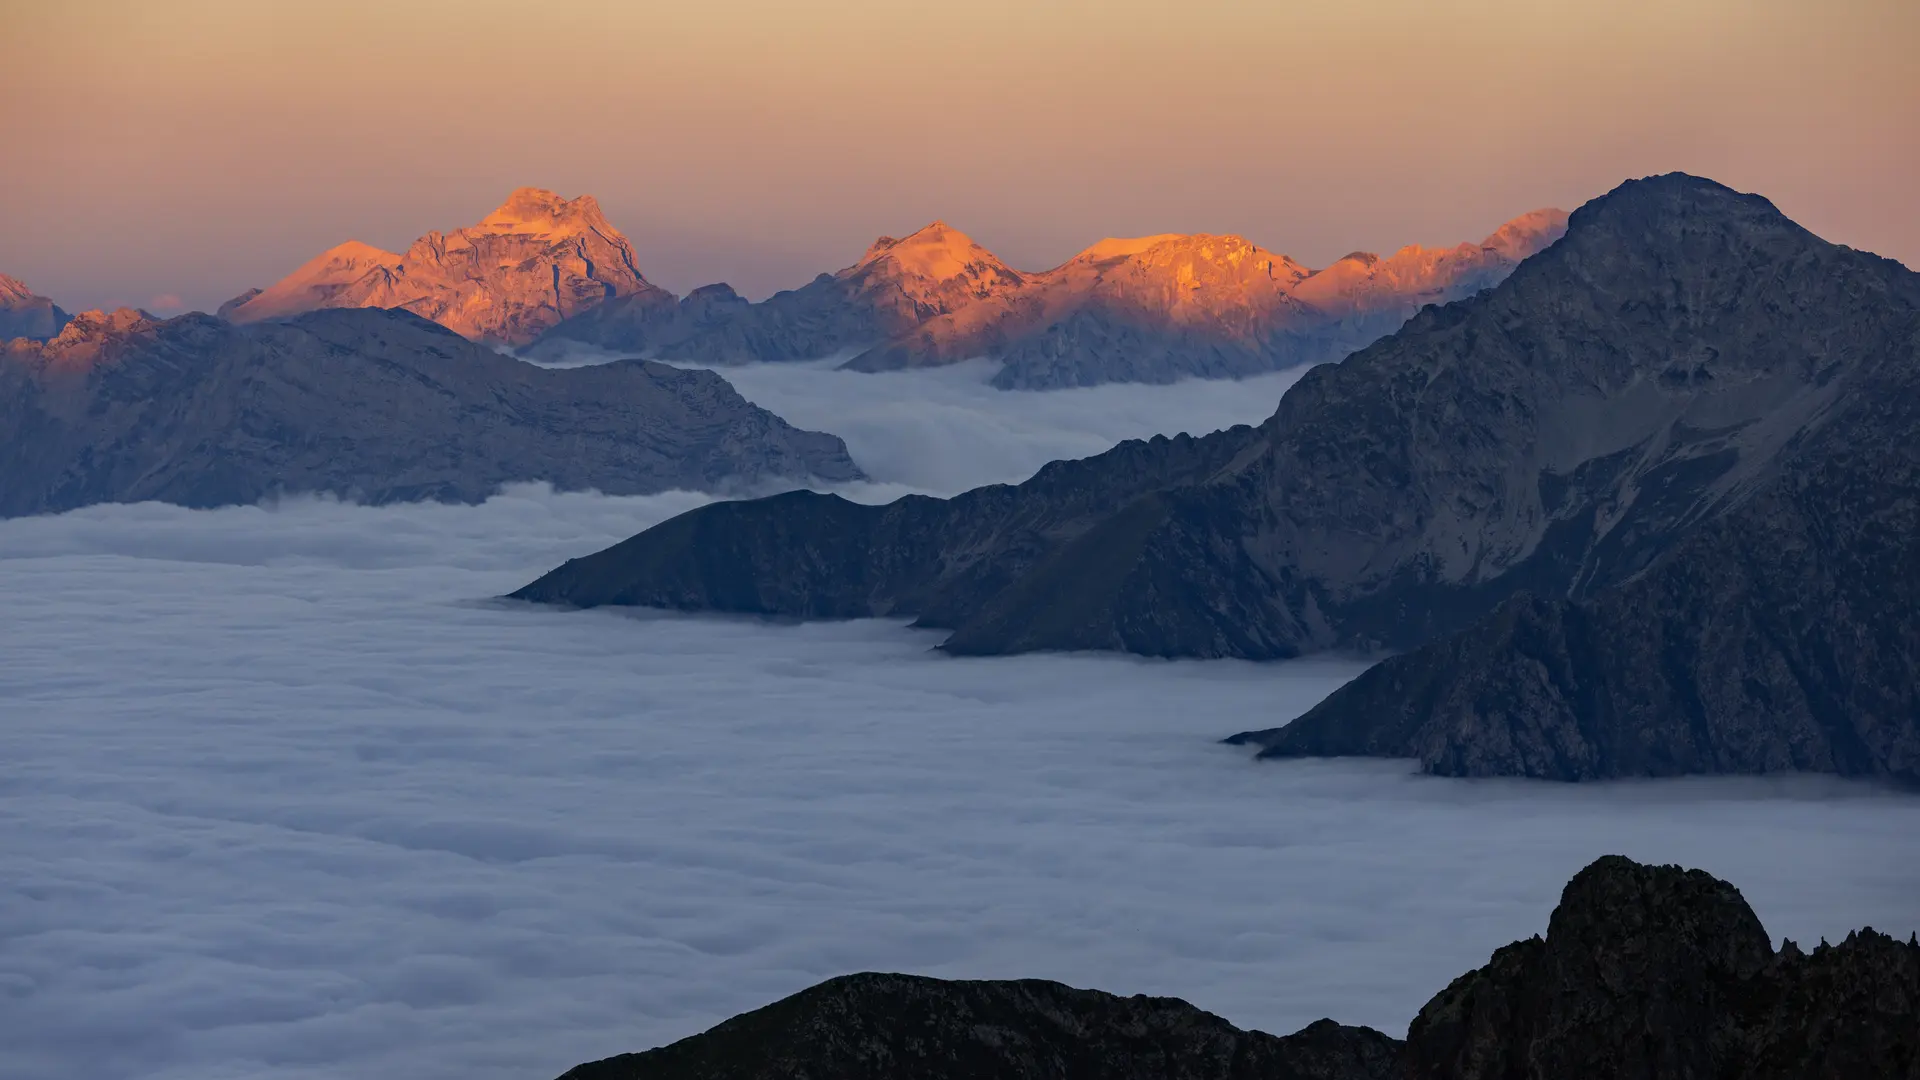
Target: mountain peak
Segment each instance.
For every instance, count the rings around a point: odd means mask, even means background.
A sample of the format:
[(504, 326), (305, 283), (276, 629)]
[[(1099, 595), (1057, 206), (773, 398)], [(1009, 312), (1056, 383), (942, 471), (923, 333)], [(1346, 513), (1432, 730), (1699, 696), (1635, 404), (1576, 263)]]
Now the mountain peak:
[(513, 191), (503, 203), (474, 227), (472, 231), (495, 233), (570, 234), (592, 229), (612, 231), (596, 199), (589, 194), (568, 200), (549, 190), (523, 186)]
[(1184, 234), (1165, 233), (1129, 238), (1105, 238), (1087, 248), (1075, 256), (1075, 260), (1099, 261), (1136, 255), (1162, 243), (1184, 239)]
[(51, 344), (73, 344), (94, 336), (130, 333), (158, 324), (160, 320), (141, 310), (119, 306), (110, 312), (99, 309), (94, 309), (77, 313)]
[(566, 199), (546, 189), (522, 187), (479, 223), (447, 233), (429, 231), (399, 255), (353, 240), (334, 247), (256, 295), (221, 307), (233, 321), (245, 323), (331, 307), (404, 308), (472, 339), (524, 345), (557, 322), (616, 296), (656, 290), (640, 273), (632, 246), (607, 220), (592, 195)]
[(35, 295), (25, 283), (15, 278), (0, 272), (0, 302), (9, 302), (31, 298)]
[(327, 305), (336, 296), (374, 269), (398, 267), (402, 256), (356, 240), (348, 240), (323, 252), (266, 289), (256, 291), (252, 297), (226, 310), (226, 314), (233, 322), (244, 323), (277, 318)]
[(1710, 179), (1676, 172), (1626, 181), (1577, 209), (1568, 217), (1567, 230), (1617, 229), (1633, 227), (1633, 223), (1653, 223), (1667, 229), (1708, 216), (1730, 222), (1775, 223), (1790, 222), (1767, 198), (1738, 191)]
[(942, 281), (959, 276), (971, 265), (985, 265), (995, 270), (1006, 271), (1005, 265), (995, 256), (964, 233), (937, 220), (902, 238), (884, 236), (877, 239), (852, 269), (858, 270), (883, 262), (890, 263), (893, 268), (911, 275), (936, 281)]

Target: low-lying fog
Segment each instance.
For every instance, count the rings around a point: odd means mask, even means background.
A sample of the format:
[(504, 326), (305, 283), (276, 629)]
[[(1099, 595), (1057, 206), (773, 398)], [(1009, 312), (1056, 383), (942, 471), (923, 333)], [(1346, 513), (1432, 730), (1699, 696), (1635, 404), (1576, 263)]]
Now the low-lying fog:
[[(927, 651), (936, 638), (886, 621), (785, 626), (745, 620), (532, 609), (486, 599), (702, 499), (694, 494), (618, 500), (524, 488), (480, 506), (363, 508), (313, 500), (205, 513), (147, 504), (0, 523), (0, 1075), (12, 1077), (394, 1077), (543, 1080), (578, 1062), (676, 1039), (836, 973), (877, 968), (971, 977), (1045, 977), (1112, 990), (1180, 995), (1242, 1024), (1282, 1033), (1324, 1015), (1399, 1032), (1425, 999), (1504, 942), (1539, 931), (1566, 876), (1606, 851), (1703, 867), (1739, 883), (1773, 933), (1813, 941), (1867, 923), (1902, 934), (1920, 925), (1920, 798), (1819, 778), (1571, 786), (1437, 781), (1394, 762), (1255, 763), (1217, 736), (1287, 719), (1356, 671), (1352, 663), (1165, 663), (1101, 655), (958, 660)], [(1007, 396), (942, 373), (862, 386), (872, 397), (837, 407), (792, 372), (752, 369), (742, 388), (799, 422), (841, 432), (880, 478), (934, 488), (1012, 477), (1037, 455), (1179, 423), (1262, 418), (1244, 383)]]

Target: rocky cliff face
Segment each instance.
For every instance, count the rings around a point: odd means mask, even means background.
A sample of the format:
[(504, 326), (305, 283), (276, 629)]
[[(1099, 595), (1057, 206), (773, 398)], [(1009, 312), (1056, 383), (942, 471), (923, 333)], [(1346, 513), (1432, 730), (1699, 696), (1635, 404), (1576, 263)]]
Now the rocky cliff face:
[(477, 502), (506, 482), (546, 480), (561, 488), (632, 494), (675, 488), (710, 489), (794, 480), (859, 478), (837, 437), (798, 430), (747, 402), (717, 375), (640, 361), (552, 372), (501, 355), (405, 312), (348, 310), (313, 312), (288, 321), (239, 326), (197, 313), (164, 322), (124, 310), (80, 315), (49, 343), (15, 342), (0, 354), (0, 517), (54, 512), (99, 502), (159, 500), (195, 506), (251, 503), (281, 493), (323, 492), (374, 502), (420, 499)]
[(362, 307), (399, 308), (441, 324), (470, 339), (517, 346), (527, 344), (554, 325), (616, 297), (642, 295), (670, 303), (673, 297), (644, 280), (631, 245), (608, 221), (591, 195), (568, 200), (541, 189), (521, 188), (480, 223), (446, 234), (431, 232), (415, 241), (404, 254), (394, 254), (352, 240), (328, 251), (256, 295), (223, 305), (222, 315), (240, 323), (282, 318), (315, 309)]
[(46, 297), (35, 294), (22, 281), (0, 273), (0, 343), (17, 338), (44, 340), (57, 335), (70, 319), (69, 315)]
[(1837, 1080), (1920, 1077), (1920, 941), (1902, 943), (1868, 929), (1808, 953), (1787, 941), (1779, 952), (1736, 888), (1699, 871), (1647, 866), (1609, 855), (1574, 876), (1549, 920), (1547, 933), (1497, 950), (1487, 965), (1456, 980), (1420, 1009), (1403, 1042), (1369, 1029), (1320, 1021), (1285, 1039), (1241, 1029), (1176, 999), (1113, 996), (1044, 982), (952, 982), (901, 975), (856, 975), (835, 979), (667, 1047), (580, 1065), (561, 1080), (798, 1080), (809, 1077), (927, 1080), (1060, 1076), (1099, 1080), (1158, 1077), (1296, 1080), (1740, 1080)]
[(556, 327), (535, 348), (538, 353), (561, 354), (571, 343), (709, 363), (802, 360), (854, 353), (844, 366), (859, 371), (899, 370), (990, 356), (1004, 365), (994, 384), (1006, 389), (1044, 389), (1122, 381), (1166, 382), (1185, 377), (1233, 377), (1339, 358), (1398, 327), (1423, 304), (1457, 299), (1495, 283), (1528, 255), (1552, 243), (1564, 229), (1564, 213), (1540, 210), (1505, 226), (1482, 244), (1435, 251), (1411, 247), (1386, 260), (1358, 254), (1317, 273), (1235, 236), (1173, 235), (1105, 240), (1051, 271), (1015, 272), (967, 236), (938, 222), (902, 240), (882, 237), (856, 265), (760, 304), (747, 304), (722, 285), (728, 304), (668, 303), (650, 294), (619, 299)]
[[(1470, 627), (1518, 593), (1622, 613), (1608, 634), (1640, 638), (1657, 624), (1636, 598), (1659, 591), (1667, 633), (1657, 658), (1570, 639), (1567, 655), (1585, 683), (1527, 681), (1551, 689), (1588, 733), (1695, 724), (1695, 734), (1636, 735), (1638, 750), (1593, 749), (1570, 773), (1538, 753), (1428, 749), (1445, 729), (1485, 750), (1482, 698), (1460, 691), (1452, 722), (1423, 730), (1420, 755), (1435, 769), (1560, 775), (1798, 767), (1886, 773), (1907, 770), (1916, 715), (1911, 677), (1912, 605), (1866, 603), (1882, 575), (1911, 563), (1914, 488), (1896, 433), (1911, 422), (1920, 277), (1887, 260), (1820, 242), (1760, 199), (1677, 174), (1629, 183), (1576, 212), (1565, 238), (1480, 296), (1422, 312), (1391, 338), (1304, 376), (1260, 429), (1123, 447), (1072, 466), (1051, 466), (1023, 486), (833, 515), (836, 541), (811, 548), (782, 503), (709, 507), (558, 571), (522, 592), (533, 599), (803, 614), (909, 614), (954, 631), (945, 648), (972, 653), (1098, 648), (1167, 656), (1287, 657), (1318, 649), (1409, 649)], [(1408, 659), (1357, 683), (1349, 696), (1389, 733), (1433, 714), (1425, 697), (1385, 711), (1367, 687), (1421, 686)], [(1349, 742), (1346, 725), (1330, 722), (1294, 752), (1407, 752), (1391, 737)], [(1818, 564), (1792, 561), (1793, 545), (1734, 564), (1760, 520), (1780, 538), (1825, 545)], [(1592, 697), (1602, 682), (1667, 671), (1668, 697)], [(1705, 621), (1798, 596), (1824, 613), (1723, 624)], [(1495, 727), (1511, 731), (1539, 702), (1511, 699)], [(867, 570), (831, 564), (813, 551), (866, 551)], [(1739, 732), (1774, 724), (1791, 752)], [(1839, 720), (1841, 707), (1875, 709), (1869, 720)], [(1708, 700), (1667, 710), (1717, 680)], [(1765, 679), (1746, 680), (1747, 663), (1773, 665)], [(1484, 622), (1474, 629), (1489, 650), (1500, 637)], [(1430, 662), (1465, 679), (1458, 657)], [(1875, 644), (1842, 658), (1860, 634)]]

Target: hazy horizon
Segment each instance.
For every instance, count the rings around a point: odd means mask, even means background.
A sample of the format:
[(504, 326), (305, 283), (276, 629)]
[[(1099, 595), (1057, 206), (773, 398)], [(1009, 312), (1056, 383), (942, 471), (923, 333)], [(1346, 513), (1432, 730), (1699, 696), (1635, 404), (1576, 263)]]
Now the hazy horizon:
[(755, 298), (851, 263), (872, 239), (946, 219), (1020, 269), (1047, 268), (1102, 237), (1172, 232), (1235, 233), (1319, 267), (1347, 252), (1475, 241), (1512, 216), (1547, 205), (1571, 209), (1627, 178), (1681, 169), (1764, 195), (1820, 236), (1920, 265), (1920, 223), (1910, 192), (1920, 165), (1920, 76), (1903, 54), (1920, 35), (1920, 7), (1891, 0), (1627, 3), (1595, 8), (1474, 0), (1439, 9), (1405, 0), (1329, 10), (1222, 4), (1188, 6), (979, 3), (956, 9), (843, 1), (799, 10), (761, 0), (720, 13), (671, 5), (583, 5), (569, 18), (538, 17), (509, 2), (264, 7), (223, 0), (152, 6), (104, 1), (0, 7), (0, 91), (10, 103), (0, 133), (12, 151), (0, 165), (0, 195), (14, 211), (0, 238), (0, 267), (71, 310), (120, 304), (208, 309), (348, 238), (398, 250), (422, 233), (472, 224), (520, 185), (595, 196), (636, 246), (644, 273), (675, 292), (722, 279)]

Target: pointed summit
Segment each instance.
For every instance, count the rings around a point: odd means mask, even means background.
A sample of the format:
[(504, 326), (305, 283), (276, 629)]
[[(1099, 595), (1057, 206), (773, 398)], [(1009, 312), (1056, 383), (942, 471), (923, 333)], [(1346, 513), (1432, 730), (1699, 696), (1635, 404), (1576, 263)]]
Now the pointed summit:
[(596, 199), (590, 195), (583, 195), (569, 201), (548, 190), (531, 187), (522, 187), (512, 192), (504, 203), (466, 232), (473, 233), (522, 233), (540, 235), (571, 235), (591, 229), (619, 236), (606, 219)]
[(615, 297), (647, 292), (672, 297), (645, 281), (630, 243), (607, 220), (592, 195), (567, 200), (544, 188), (519, 188), (479, 223), (447, 233), (428, 232), (399, 255), (353, 241), (329, 250), (264, 291), (228, 311), (236, 323), (281, 318), (319, 308), (350, 307), (402, 308), (472, 339), (517, 346), (527, 344), (552, 325)]
[(334, 304), (334, 298), (351, 288), (371, 271), (399, 266), (402, 256), (356, 240), (349, 240), (325, 251), (266, 289), (227, 311), (227, 317), (238, 324), (283, 317), (329, 306), (360, 306)]
[(898, 272), (936, 282), (942, 282), (968, 273), (1017, 275), (996, 256), (964, 233), (938, 220), (903, 238), (880, 237), (851, 269), (856, 272), (883, 263)]

